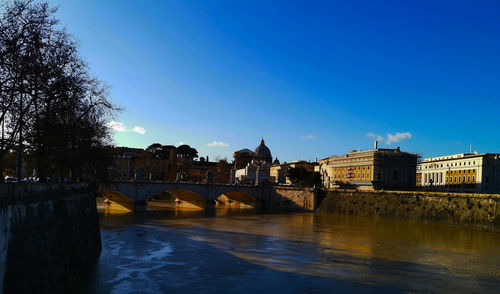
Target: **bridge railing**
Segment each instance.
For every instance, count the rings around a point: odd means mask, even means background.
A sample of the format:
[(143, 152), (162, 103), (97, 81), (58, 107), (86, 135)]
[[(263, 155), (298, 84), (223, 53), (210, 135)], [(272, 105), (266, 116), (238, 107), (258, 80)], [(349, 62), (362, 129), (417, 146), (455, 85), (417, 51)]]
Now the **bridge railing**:
[(139, 181), (133, 180), (123, 180), (119, 181), (115, 181), (103, 182), (99, 184), (116, 184), (127, 183), (134, 184), (132, 183), (147, 184), (173, 184), (171, 185), (180, 184), (201, 185), (211, 185), (228, 186), (249, 187), (255, 187), (255, 185), (234, 184), (226, 183), (210, 183), (202, 182), (180, 181), (163, 181), (137, 180)]
[(28, 196), (36, 194), (44, 194), (52, 192), (57, 192), (73, 190), (88, 189), (90, 185), (87, 183), (4, 183), (0, 185), (0, 197), (21, 197)]

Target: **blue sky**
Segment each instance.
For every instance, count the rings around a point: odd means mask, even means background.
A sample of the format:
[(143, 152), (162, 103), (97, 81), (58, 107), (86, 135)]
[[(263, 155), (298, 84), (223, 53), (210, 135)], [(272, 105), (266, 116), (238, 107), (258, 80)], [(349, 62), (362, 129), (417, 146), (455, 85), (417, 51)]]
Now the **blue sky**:
[(500, 130), (498, 121), (500, 105), (500, 4), (496, 1), (202, 1), (51, 1), (51, 5), (59, 5), (58, 18), (79, 41), (81, 53), (95, 74), (110, 85), (113, 102), (125, 109), (114, 118), (126, 131), (115, 131), (115, 145), (145, 147), (154, 142), (174, 145), (184, 142), (196, 148), (202, 156), (231, 158), (232, 152), (243, 148), (255, 149), (263, 136), (274, 155), (284, 162), (299, 159), (312, 160), (357, 149), (372, 149), (374, 137), (384, 140), (380, 145), (419, 153), (426, 157), (468, 151), (470, 143), (478, 152), (500, 152)]

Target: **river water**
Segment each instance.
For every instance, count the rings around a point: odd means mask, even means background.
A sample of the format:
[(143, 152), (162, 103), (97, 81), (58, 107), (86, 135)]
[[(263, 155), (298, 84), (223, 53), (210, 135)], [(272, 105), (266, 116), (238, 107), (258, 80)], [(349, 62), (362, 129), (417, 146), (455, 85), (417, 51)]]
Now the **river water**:
[(498, 293), (500, 289), (500, 234), (486, 231), (444, 224), (428, 224), (367, 217), (336, 215), (316, 215), (312, 213), (274, 214), (259, 213), (252, 210), (217, 210), (211, 213), (187, 211), (146, 211), (122, 214), (100, 213), (103, 252), (82, 293), (291, 293), (348, 293), (352, 292), (403, 293), (423, 292), (432, 293)]

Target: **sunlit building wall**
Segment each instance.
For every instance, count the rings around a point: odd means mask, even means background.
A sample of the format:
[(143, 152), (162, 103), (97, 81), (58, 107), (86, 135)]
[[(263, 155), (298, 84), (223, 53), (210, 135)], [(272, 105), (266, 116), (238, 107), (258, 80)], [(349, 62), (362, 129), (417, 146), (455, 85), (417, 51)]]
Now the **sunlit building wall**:
[(461, 153), (451, 155), (428, 158), (426, 158), (417, 165), (418, 184), (422, 189), (439, 191), (462, 192), (491, 193), (500, 193), (500, 154), (485, 153), (481, 154), (473, 153)]
[(374, 150), (354, 150), (344, 155), (332, 156), (324, 159), (320, 161), (320, 174), (321, 172), (324, 187), (329, 188), (345, 188), (368, 189), (414, 189), (416, 182), (416, 167), (418, 155), (413, 153), (402, 152), (399, 147), (394, 149), (380, 149), (376, 147)]

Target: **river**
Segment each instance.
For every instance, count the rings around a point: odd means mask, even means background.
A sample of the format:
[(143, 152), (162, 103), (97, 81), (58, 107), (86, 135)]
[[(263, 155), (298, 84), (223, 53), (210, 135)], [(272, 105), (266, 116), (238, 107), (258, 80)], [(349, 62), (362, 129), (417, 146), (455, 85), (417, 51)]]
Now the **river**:
[(431, 293), (494, 293), (500, 289), (500, 233), (444, 224), (419, 223), (367, 217), (336, 215), (316, 215), (312, 213), (267, 214), (249, 210), (218, 210), (211, 213), (192, 211), (147, 211), (117, 214), (101, 212), (100, 217), (103, 248), (101, 257), (81, 293), (272, 293), (306, 293), (359, 292), (392, 293), (424, 292)]

